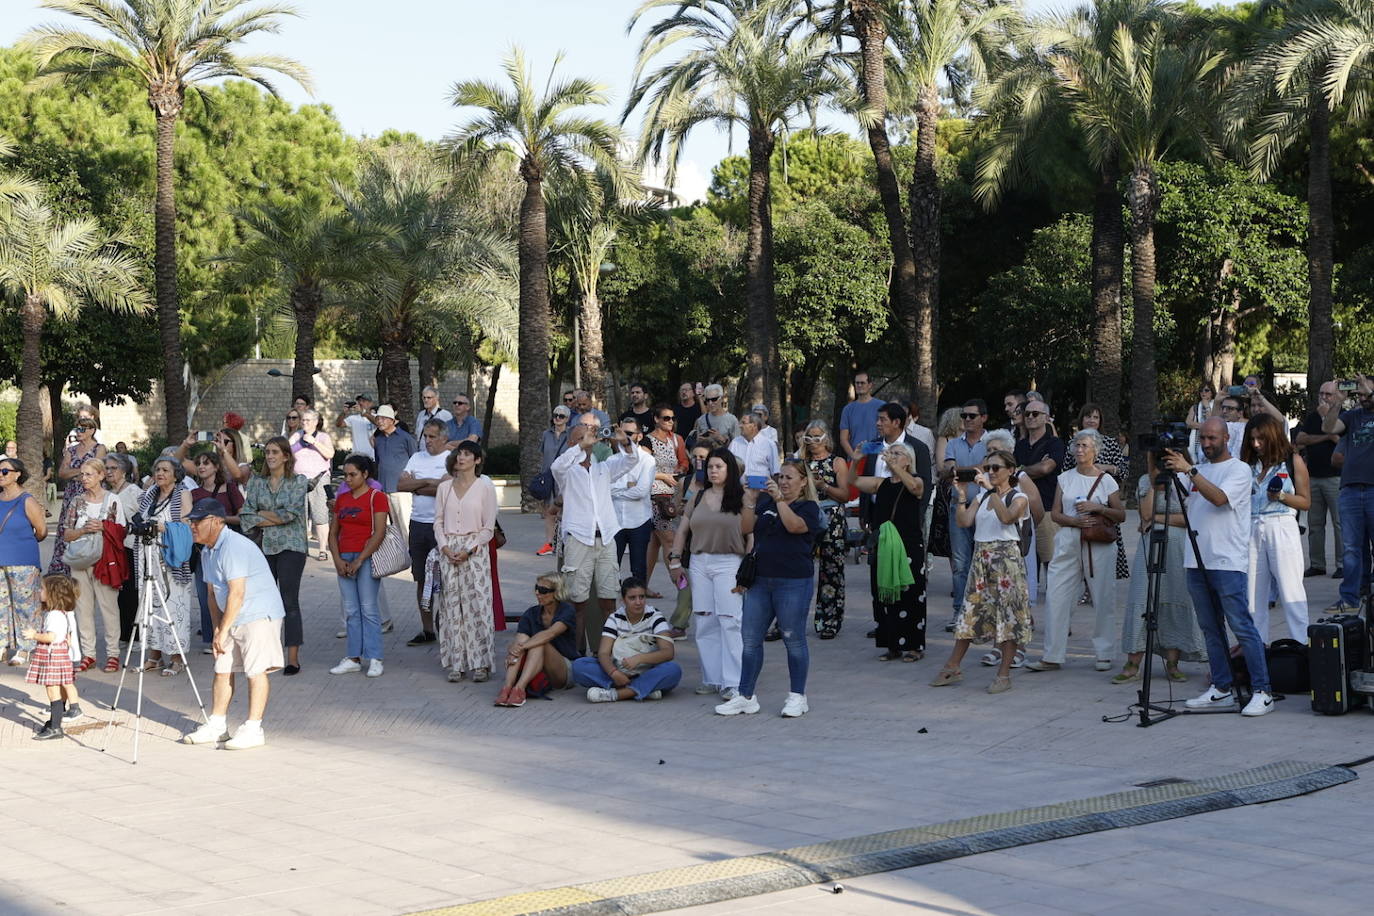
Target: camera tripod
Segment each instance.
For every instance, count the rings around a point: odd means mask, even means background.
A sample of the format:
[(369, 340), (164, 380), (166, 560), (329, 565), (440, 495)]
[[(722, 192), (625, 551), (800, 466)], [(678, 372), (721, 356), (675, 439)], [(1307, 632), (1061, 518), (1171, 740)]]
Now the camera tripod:
[[(154, 621), (163, 624), (171, 635), (177, 655), (186, 660), (186, 650), (173, 623), (167, 603), (169, 587), (165, 580), (168, 574), (157, 554), (157, 547), (152, 538), (139, 536), (135, 549), (142, 568), (138, 608), (135, 620), (135, 630), (127, 644), (118, 686), (109, 708), (102, 753), (107, 750), (114, 718), (125, 684), (125, 680), (136, 640), (139, 646), (138, 677), (132, 764), (137, 764), (141, 730), (148, 634), (150, 623)], [(188, 663), (184, 671), (198, 706), (202, 722), (209, 723), (202, 699)], [(161, 612), (154, 613), (154, 595)], [(160, 567), (155, 573), (154, 565)]]

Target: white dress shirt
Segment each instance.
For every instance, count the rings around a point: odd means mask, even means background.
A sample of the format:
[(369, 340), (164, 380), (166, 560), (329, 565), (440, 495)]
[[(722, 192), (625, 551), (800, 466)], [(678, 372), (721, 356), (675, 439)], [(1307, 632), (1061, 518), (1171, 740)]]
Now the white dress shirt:
[(738, 436), (730, 443), (729, 448), (741, 464), (741, 472), (744, 477), (753, 476), (761, 476), (770, 477), (780, 471), (780, 463), (778, 447), (776, 439), (767, 437), (760, 433), (751, 441), (742, 436)]
[[(581, 467), (581, 461), (590, 456), (579, 444), (569, 448), (554, 461), (550, 468), (563, 498), (561, 530), (586, 545), (594, 546), (598, 533), (604, 544), (610, 542), (621, 527), (611, 495), (611, 484), (641, 462), (641, 449), (633, 447), (629, 453), (618, 451), (605, 461), (598, 462), (593, 457), (589, 468)], [(644, 463), (653, 464), (652, 460), (644, 459)]]
[(629, 471), (611, 482), (611, 495), (621, 529), (636, 529), (652, 518), (652, 489), (657, 465), (651, 460), (641, 460)]

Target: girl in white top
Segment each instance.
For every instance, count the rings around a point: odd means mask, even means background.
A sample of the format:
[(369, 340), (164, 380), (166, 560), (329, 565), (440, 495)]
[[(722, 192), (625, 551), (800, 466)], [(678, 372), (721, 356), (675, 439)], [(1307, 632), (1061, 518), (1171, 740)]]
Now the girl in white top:
[(36, 642), (26, 677), (26, 683), (45, 685), (50, 707), (50, 719), (34, 736), (34, 740), (48, 740), (64, 737), (63, 724), (80, 718), (79, 696), (74, 683), (73, 662), (79, 655), (74, 609), (79, 589), (71, 578), (63, 575), (48, 575), (42, 581), (39, 598), (43, 609), (41, 629), (29, 628), (21, 635)]
[(955, 645), (948, 660), (930, 684), (936, 687), (952, 685), (963, 679), (959, 666), (972, 641), (993, 641), (1000, 651), (1000, 667), (987, 692), (995, 695), (1011, 688), (1010, 672), (1016, 647), (1030, 640), (1031, 628), (1024, 559), (1020, 549), (1020, 526), (1030, 515), (1030, 499), (1012, 485), (1013, 459), (1002, 451), (988, 455), (974, 482), (982, 488), (979, 500), (970, 499), (968, 483), (954, 482), (958, 502), (956, 521), (961, 527), (974, 529), (974, 544), (965, 594), (955, 622)]
[[(102, 657), (106, 660), (105, 671), (119, 671), (118, 648), (120, 625), (117, 589), (100, 581), (96, 576), (96, 565), (83, 569), (72, 569), (71, 576), (78, 588), (75, 609), (78, 631), (87, 652), (78, 665), (77, 674), (86, 671)], [(104, 460), (92, 458), (83, 463), (78, 476), (84, 491), (70, 503), (67, 524), (63, 536), (69, 543), (81, 537), (92, 535), (103, 540), (103, 525), (107, 519), (124, 526), (127, 521), (123, 502), (105, 487), (106, 473)], [(101, 652), (97, 653), (97, 607), (101, 626)]]
[(1115, 539), (1105, 542), (1086, 540), (1083, 531), (1109, 523), (1122, 524), (1127, 516), (1116, 481), (1110, 474), (1103, 474), (1095, 468), (1101, 440), (1097, 431), (1090, 428), (1079, 431), (1071, 440), (1070, 451), (1075, 460), (1075, 467), (1059, 476), (1051, 518), (1062, 528), (1055, 534), (1053, 555), (1047, 571), (1047, 608), (1043, 658), (1026, 666), (1029, 671), (1057, 670), (1065, 661), (1070, 618), (1086, 583), (1096, 615), (1093, 637), (1096, 671), (1111, 671), (1119, 626), (1115, 620)]

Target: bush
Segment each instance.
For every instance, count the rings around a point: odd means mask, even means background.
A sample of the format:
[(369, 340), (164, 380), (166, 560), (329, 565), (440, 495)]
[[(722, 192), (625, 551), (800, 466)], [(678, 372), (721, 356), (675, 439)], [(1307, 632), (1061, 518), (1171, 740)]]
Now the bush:
[(14, 402), (0, 402), (0, 448), (4, 442), (16, 438), (18, 403)]
[(486, 451), (483, 472), (488, 476), (519, 476), (519, 446), (514, 444), (491, 446)]

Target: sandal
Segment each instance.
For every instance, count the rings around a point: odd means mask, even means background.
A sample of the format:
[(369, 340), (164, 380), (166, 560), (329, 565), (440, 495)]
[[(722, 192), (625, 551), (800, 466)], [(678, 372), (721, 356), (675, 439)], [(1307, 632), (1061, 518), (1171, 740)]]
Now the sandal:
[(925, 656), (923, 651), (914, 650), (903, 653), (901, 660), (906, 663), (911, 663), (919, 661)]
[(184, 661), (173, 661), (169, 666), (162, 668), (161, 677), (173, 677), (178, 675), (184, 671), (186, 667)]
[(956, 668), (942, 668), (930, 682), (930, 687), (938, 687), (952, 685), (962, 680), (962, 672)]
[(108, 657), (103, 670), (107, 673), (117, 673), (120, 668), (120, 663), (118, 658), (113, 656)]
[(984, 666), (995, 666), (999, 664), (1001, 660), (1001, 651), (994, 649), (986, 653), (980, 657), (980, 664)]
[(986, 689), (987, 694), (997, 694), (1008, 691), (1012, 688), (1012, 682), (1010, 676), (999, 676), (995, 677), (991, 684)]
[(163, 663), (161, 659), (153, 659), (149, 658), (143, 665), (143, 671), (152, 671), (161, 668)]
[(1139, 680), (1140, 674), (1138, 666), (1128, 665), (1124, 666), (1122, 671), (1110, 680), (1111, 684), (1120, 685), (1135, 682)]
[(1189, 675), (1183, 672), (1177, 667), (1166, 668), (1166, 676), (1170, 681), (1177, 682), (1185, 682), (1189, 679)]
[(75, 673), (81, 673), (86, 671), (95, 666), (97, 662), (96, 658), (89, 656), (84, 656), (81, 660), (80, 664), (75, 669)]

